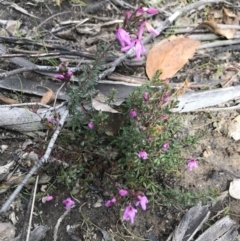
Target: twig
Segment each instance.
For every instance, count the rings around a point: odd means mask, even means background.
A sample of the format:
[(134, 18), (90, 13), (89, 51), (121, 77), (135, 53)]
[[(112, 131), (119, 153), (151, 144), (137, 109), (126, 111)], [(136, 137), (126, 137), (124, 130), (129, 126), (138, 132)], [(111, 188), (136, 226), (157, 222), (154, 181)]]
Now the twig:
[(72, 13), (69, 11), (64, 11), (66, 12), (61, 12), (53, 15), (46, 19), (41, 23), (37, 26), (35, 27), (34, 28), (35, 31), (44, 24), (48, 21), (51, 20), (51, 19), (56, 17), (57, 16), (68, 13)]
[[(194, 34), (188, 35), (189, 38), (201, 41), (210, 41), (217, 40), (221, 39), (221, 42), (223, 37), (219, 35), (208, 33), (206, 34)], [(240, 32), (238, 33), (234, 36), (234, 39), (239, 39), (240, 37)]]
[(230, 45), (239, 44), (240, 42), (240, 40), (238, 39), (236, 40), (228, 40), (216, 41), (211, 43), (203, 44), (201, 46), (200, 45), (198, 49), (204, 49), (213, 47), (217, 47), (226, 45)]
[(23, 224), (21, 228), (22, 228), (22, 231), (20, 237), (20, 241), (26, 241), (27, 233), (28, 227), (29, 229), (28, 223), (29, 225), (29, 218), (31, 214), (31, 209), (33, 201), (33, 197), (34, 189), (32, 189), (32, 194), (29, 199), (26, 212), (25, 212)]
[(57, 100), (58, 95), (60, 91), (64, 86), (66, 83), (67, 82), (64, 82), (57, 91), (54, 101), (53, 106), (54, 108)]
[(0, 79), (2, 79), (18, 74), (29, 71), (36, 70), (39, 68), (36, 66), (32, 66), (34, 67), (25, 67), (18, 69), (14, 70), (1, 73), (0, 74)]
[(128, 83), (138, 84), (142, 84), (146, 83), (146, 79), (144, 78), (140, 78), (132, 76), (126, 76), (118, 74), (114, 74), (114, 73), (110, 75), (109, 74), (108, 79), (115, 81), (122, 81)]
[(83, 12), (86, 13), (91, 13), (89, 12), (94, 13), (98, 11), (101, 10), (105, 7), (106, 7), (106, 6), (108, 2), (105, 0), (99, 2), (95, 2), (90, 5), (86, 8), (85, 8)]
[(75, 207), (75, 205), (72, 206), (64, 212), (64, 213), (58, 220), (56, 225), (54, 229), (54, 241), (57, 241), (57, 235), (58, 229), (61, 223), (66, 216), (71, 210), (71, 209)]
[(117, 5), (123, 7), (121, 8), (130, 9), (135, 9), (135, 7), (133, 6), (128, 3), (127, 3), (122, 0), (112, 0), (110, 1)]
[(215, 49), (211, 51), (206, 52), (207, 57), (208, 56), (212, 56), (214, 57), (223, 52), (232, 51), (240, 51), (240, 45), (229, 45), (231, 46), (226, 46), (219, 48)]
[(61, 108), (65, 105), (67, 105), (67, 103), (69, 102), (65, 101), (63, 102), (59, 105), (55, 107), (52, 107), (48, 110), (51, 111), (55, 111)]
[[(50, 57), (62, 55), (68, 55), (72, 54), (70, 52), (66, 52), (62, 54), (60, 53), (62, 52), (56, 52), (54, 53), (23, 53), (7, 54), (1, 55), (1, 58), (6, 58), (21, 57), (40, 57), (38, 58), (45, 57)], [(74, 54), (77, 55), (77, 54), (78, 53)]]
[(32, 106), (39, 106), (44, 107), (50, 109), (48, 108), (53, 108), (48, 105), (43, 104), (38, 102), (32, 102), (30, 103), (26, 103), (14, 104), (4, 105), (0, 105), (0, 109), (2, 107), (17, 107)]
[[(181, 15), (193, 9), (199, 8), (200, 6), (205, 5), (212, 3), (216, 3), (223, 2), (228, 3), (228, 2), (220, 0), (203, 0), (189, 5), (178, 10), (163, 22), (156, 30), (161, 33), (164, 29), (165, 29), (171, 24)], [(135, 51), (135, 46), (128, 51), (128, 52), (124, 54), (114, 61), (113, 62), (111, 68), (108, 69), (102, 72), (98, 77), (99, 81), (100, 80), (104, 78), (115, 70), (116, 66), (120, 65), (126, 58), (133, 56)], [(149, 34), (143, 41), (143, 44), (145, 44), (151, 41), (154, 37), (154, 35), (153, 34)]]
[(217, 111), (229, 111), (233, 110), (240, 109), (240, 104), (237, 105), (229, 107), (224, 107), (220, 108), (222, 107), (219, 108), (215, 107), (211, 108), (199, 109), (195, 110), (195, 112), (200, 112), (200, 111), (204, 112)]
[(59, 123), (49, 143), (45, 153), (43, 157), (39, 160), (36, 163), (25, 177), (22, 182), (14, 191), (3, 205), (0, 210), (0, 214), (6, 212), (10, 205), (22, 189), (29, 179), (44, 163), (48, 162), (48, 159), (54, 146), (54, 144), (61, 130), (68, 115), (69, 111), (67, 110), (65, 110)]
[(29, 220), (28, 230), (26, 238), (26, 241), (29, 241), (31, 229), (32, 219), (33, 213), (35, 202), (37, 187), (39, 178), (38, 174), (35, 181), (35, 184), (33, 192), (32, 203), (30, 215)]

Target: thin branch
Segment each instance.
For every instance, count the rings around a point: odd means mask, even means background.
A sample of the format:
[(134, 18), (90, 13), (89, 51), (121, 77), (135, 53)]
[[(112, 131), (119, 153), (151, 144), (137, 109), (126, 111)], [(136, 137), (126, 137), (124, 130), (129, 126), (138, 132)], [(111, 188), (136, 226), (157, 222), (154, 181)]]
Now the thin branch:
[(7, 210), (13, 201), (22, 189), (29, 179), (44, 163), (48, 162), (48, 159), (51, 153), (54, 146), (54, 144), (61, 130), (68, 115), (69, 111), (67, 110), (65, 110), (59, 123), (49, 143), (45, 153), (43, 157), (39, 160), (36, 163), (25, 177), (21, 183), (14, 191), (3, 205), (0, 210), (0, 214), (1, 214), (7, 211)]
[(39, 175), (36, 177), (35, 184), (33, 191), (32, 203), (30, 215), (29, 219), (29, 223), (27, 232), (26, 241), (29, 241), (31, 229), (32, 222), (32, 218), (34, 209), (36, 194), (38, 183), (39, 179)]
[(64, 11), (66, 12), (61, 12), (50, 16), (50, 17), (46, 19), (41, 23), (37, 26), (35, 28), (34, 26), (35, 33), (37, 31), (39, 27), (40, 27), (47, 22), (52, 19), (56, 17), (57, 16), (64, 14), (71, 13), (71, 11)]
[(216, 107), (210, 108), (198, 109), (194, 111), (197, 112), (212, 112), (210, 111), (214, 112), (217, 111), (215, 112), (226, 111), (230, 111), (238, 109), (240, 109), (240, 104), (237, 105), (228, 107)]
[(111, 0), (111, 2), (112, 2), (118, 6), (121, 6), (122, 8), (129, 9), (133, 9), (134, 11), (135, 7), (126, 2), (125, 2), (122, 0)]
[(198, 49), (203, 49), (207, 48), (216, 47), (222, 46), (229, 45), (239, 44), (240, 43), (240, 39), (236, 39), (238, 40), (226, 40), (216, 41), (211, 43), (207, 43), (200, 46), (199, 47)]
[(18, 74), (25, 72), (34, 70), (38, 70), (38, 67), (36, 66), (32, 66), (34, 67), (25, 67), (18, 69), (14, 70), (1, 73), (0, 74), (0, 79), (2, 79)]
[(64, 212), (64, 214), (58, 219), (57, 223), (54, 228), (54, 241), (57, 241), (57, 235), (58, 229), (60, 225), (63, 220), (71, 210), (71, 209), (75, 207), (75, 205), (72, 206)]
[(53, 107), (55, 107), (57, 99), (59, 93), (66, 83), (67, 82), (64, 82), (57, 91), (56, 95), (54, 100)]
[[(35, 54), (29, 53), (23, 53), (7, 54), (1, 55), (1, 58), (6, 58), (21, 57), (40, 57), (38, 58), (45, 57), (49, 57), (58, 56), (62, 54), (60, 52), (56, 52), (54, 53), (33, 53)], [(65, 53), (68, 54), (70, 53)]]
[(47, 105), (37, 102), (33, 102), (29, 103), (25, 103), (15, 104), (4, 105), (0, 105), (0, 108), (5, 107), (12, 107), (10, 108), (14, 107), (18, 107), (31, 106), (39, 106), (44, 107), (50, 109), (48, 108), (52, 108), (51, 106)]
[[(22, 230), (20, 240), (21, 241), (26, 241), (27, 234), (29, 226), (28, 227), (29, 223), (29, 218), (31, 214), (31, 210), (33, 202), (34, 194), (33, 196), (34, 192), (34, 189), (32, 189), (32, 195), (31, 195), (29, 200), (28, 201), (27, 209), (24, 216), (24, 219), (22, 227), (21, 226)], [(35, 182), (36, 184), (36, 181)]]

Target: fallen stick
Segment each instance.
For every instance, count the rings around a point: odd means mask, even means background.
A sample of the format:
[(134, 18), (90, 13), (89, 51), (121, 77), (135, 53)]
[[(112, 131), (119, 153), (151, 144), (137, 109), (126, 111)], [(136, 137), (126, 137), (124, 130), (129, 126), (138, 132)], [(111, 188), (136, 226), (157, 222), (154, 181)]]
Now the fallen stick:
[(208, 90), (204, 91), (200, 91), (191, 93), (187, 93), (183, 95), (173, 98), (174, 100), (178, 101), (178, 105), (170, 111), (174, 112), (187, 112), (194, 111), (199, 109), (217, 105), (226, 102), (230, 100), (235, 99), (240, 97), (240, 86), (235, 86), (233, 87), (229, 87), (225, 88)]
[(0, 214), (1, 214), (7, 211), (7, 210), (13, 201), (22, 189), (29, 179), (43, 164), (47, 162), (55, 143), (60, 132), (69, 113), (69, 111), (67, 110), (65, 110), (56, 128), (55, 132), (54, 132), (50, 141), (43, 157), (39, 160), (38, 160), (25, 177), (21, 183), (14, 191), (3, 205), (0, 210)]

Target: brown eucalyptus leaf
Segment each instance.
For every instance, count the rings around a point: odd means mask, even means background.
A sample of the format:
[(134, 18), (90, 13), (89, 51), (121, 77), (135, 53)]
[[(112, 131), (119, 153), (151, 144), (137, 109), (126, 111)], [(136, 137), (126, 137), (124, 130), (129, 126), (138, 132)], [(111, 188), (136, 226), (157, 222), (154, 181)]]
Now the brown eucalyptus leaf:
[(237, 21), (238, 19), (237, 17), (233, 12), (226, 8), (223, 8), (223, 14), (222, 23), (229, 25), (239, 25)]
[(225, 29), (219, 28), (215, 22), (211, 21), (206, 21), (202, 23), (198, 26), (201, 27), (206, 28), (210, 31), (218, 35), (220, 35), (226, 37), (228, 39), (232, 39), (235, 35), (237, 31), (236, 29)]
[(231, 18), (235, 18), (236, 16), (232, 11), (224, 7), (223, 8), (223, 14), (224, 14)]
[(147, 57), (146, 64), (146, 71), (149, 79), (152, 79), (157, 70), (161, 70), (162, 74), (160, 76), (161, 79), (165, 79), (171, 77), (187, 63), (189, 59), (193, 57), (195, 50), (199, 47), (200, 43), (199, 41), (195, 40), (182, 36), (175, 36), (173, 35), (168, 38), (161, 41), (155, 45), (153, 47), (149, 52)]
[(46, 87), (43, 87), (42, 85), (42, 87), (47, 89), (47, 91), (42, 97), (40, 101), (40, 103), (44, 104), (48, 104), (54, 101), (55, 97), (55, 96), (54, 92), (50, 89)]
[(0, 100), (4, 102), (4, 103), (11, 104), (18, 104), (19, 102), (18, 101), (11, 98), (6, 97), (2, 95), (0, 95)]

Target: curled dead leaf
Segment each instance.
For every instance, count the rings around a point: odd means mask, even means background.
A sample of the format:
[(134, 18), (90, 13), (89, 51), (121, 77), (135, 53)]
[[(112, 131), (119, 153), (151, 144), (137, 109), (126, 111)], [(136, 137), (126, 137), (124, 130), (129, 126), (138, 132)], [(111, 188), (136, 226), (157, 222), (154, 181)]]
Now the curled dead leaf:
[(197, 27), (206, 28), (210, 31), (218, 35), (220, 35), (226, 37), (228, 39), (232, 39), (235, 35), (237, 31), (236, 29), (223, 29), (217, 26), (217, 24), (213, 21), (206, 21), (202, 23)]
[(19, 102), (18, 101), (11, 98), (6, 97), (2, 95), (0, 95), (0, 100), (4, 102), (4, 103), (11, 104), (18, 104)]
[(42, 86), (40, 86), (47, 89), (47, 91), (42, 97), (40, 102), (43, 104), (48, 104), (54, 101), (55, 97), (55, 96), (54, 92), (50, 89), (46, 87)]
[(223, 14), (224, 14), (229, 17), (231, 18), (235, 18), (236, 16), (232, 11), (224, 7), (223, 8)]
[(146, 71), (149, 79), (152, 79), (157, 70), (161, 70), (162, 73), (160, 77), (162, 79), (170, 78), (187, 63), (189, 59), (193, 57), (196, 49), (200, 46), (200, 42), (183, 36), (175, 36), (173, 35), (168, 38), (161, 41), (155, 45), (153, 47), (149, 52), (147, 57), (146, 64)]

